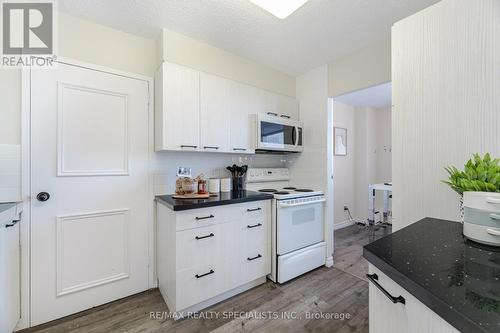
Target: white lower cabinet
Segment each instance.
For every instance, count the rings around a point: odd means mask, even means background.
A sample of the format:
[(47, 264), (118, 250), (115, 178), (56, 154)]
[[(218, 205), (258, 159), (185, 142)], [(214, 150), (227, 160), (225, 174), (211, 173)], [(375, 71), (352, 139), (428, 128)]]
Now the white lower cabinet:
[(271, 243), (271, 207), (270, 200), (266, 200), (176, 212), (159, 202), (157, 204), (157, 270), (159, 287), (170, 311), (179, 313), (199, 310), (252, 287), (265, 281), (266, 275), (270, 273)]
[(370, 274), (375, 273), (378, 277), (377, 282), (391, 295), (395, 297), (401, 296), (405, 299), (405, 304), (399, 303), (394, 303), (378, 288), (370, 280), (369, 285), (369, 333), (433, 333), (437, 332), (442, 333), (458, 333), (458, 331), (446, 321), (422, 303), (398, 284), (388, 277), (377, 268), (370, 264), (369, 269)]
[(20, 318), (20, 245), (19, 224), (21, 205), (20, 204), (0, 213), (0, 333), (9, 333), (13, 332)]

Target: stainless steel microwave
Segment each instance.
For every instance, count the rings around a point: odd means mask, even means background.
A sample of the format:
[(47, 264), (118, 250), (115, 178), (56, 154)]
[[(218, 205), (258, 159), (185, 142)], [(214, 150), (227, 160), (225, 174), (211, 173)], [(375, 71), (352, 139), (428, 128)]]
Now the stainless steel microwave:
[(301, 152), (303, 149), (303, 126), (301, 122), (283, 117), (264, 114), (258, 114), (256, 127), (257, 129), (257, 137), (256, 152), (269, 152), (267, 153), (278, 152), (284, 153), (289, 152)]

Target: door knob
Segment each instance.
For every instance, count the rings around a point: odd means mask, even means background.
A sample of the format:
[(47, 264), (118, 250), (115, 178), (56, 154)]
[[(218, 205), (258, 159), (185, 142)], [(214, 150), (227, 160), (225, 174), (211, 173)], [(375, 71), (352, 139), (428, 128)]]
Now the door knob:
[(50, 194), (47, 192), (42, 192), (38, 193), (36, 197), (38, 201), (39, 201), (43, 202), (48, 200), (50, 198)]

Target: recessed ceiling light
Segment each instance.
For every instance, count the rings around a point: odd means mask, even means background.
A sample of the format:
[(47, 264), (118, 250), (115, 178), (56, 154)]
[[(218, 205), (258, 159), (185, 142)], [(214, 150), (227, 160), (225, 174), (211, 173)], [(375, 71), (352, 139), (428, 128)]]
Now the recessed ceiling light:
[(298, 9), (309, 0), (248, 0), (251, 2), (269, 12), (280, 19), (284, 19), (290, 15)]

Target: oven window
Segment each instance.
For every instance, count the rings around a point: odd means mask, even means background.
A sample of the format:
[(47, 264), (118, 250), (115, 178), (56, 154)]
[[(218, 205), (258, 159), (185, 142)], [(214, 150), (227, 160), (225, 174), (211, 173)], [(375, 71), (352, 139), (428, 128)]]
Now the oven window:
[(292, 213), (292, 225), (295, 226), (301, 224), (310, 222), (314, 222), (316, 219), (316, 212), (314, 208), (312, 207), (308, 207), (310, 208), (305, 208), (297, 210)]
[(260, 141), (264, 143), (278, 144), (285, 145), (294, 145), (294, 141), (295, 131), (293, 126), (279, 124), (262, 121), (260, 124), (261, 128), (261, 136)]

